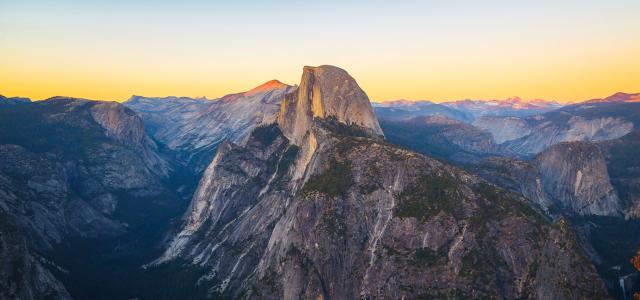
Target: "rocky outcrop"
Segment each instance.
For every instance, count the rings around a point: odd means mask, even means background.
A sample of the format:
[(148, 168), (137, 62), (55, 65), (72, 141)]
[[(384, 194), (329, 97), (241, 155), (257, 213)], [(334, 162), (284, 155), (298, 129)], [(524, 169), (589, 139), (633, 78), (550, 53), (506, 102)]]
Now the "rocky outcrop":
[(538, 155), (534, 162), (541, 176), (542, 184), (547, 192), (555, 199), (562, 210), (581, 215), (604, 215), (615, 216), (620, 214), (620, 203), (616, 192), (610, 182), (605, 159), (598, 147), (589, 143), (563, 143), (553, 146)]
[(43, 265), (33, 253), (29, 249), (26, 242), (19, 229), (13, 222), (12, 217), (0, 206), (0, 299), (17, 299), (21, 300), (42, 299), (72, 299), (65, 288)]
[(183, 268), (197, 268), (205, 272), (192, 284), (207, 288), (202, 296), (259, 299), (339, 299), (370, 298), (393, 299), (427, 297), (561, 299), (598, 299), (607, 297), (593, 267), (582, 257), (565, 223), (550, 224), (521, 199), (462, 171), (421, 155), (392, 146), (380, 140), (377, 128), (366, 110), (355, 116), (342, 115), (336, 108), (346, 95), (358, 95), (345, 89), (338, 94), (323, 91), (338, 91), (345, 81), (336, 79), (347, 73), (335, 72), (316, 77), (315, 69), (305, 68), (304, 80), (311, 78), (319, 80), (300, 86), (308, 91), (286, 94), (277, 124), (255, 128), (245, 146), (224, 143), (203, 177), (181, 228), (161, 258), (147, 268), (150, 272), (167, 264), (184, 264)]

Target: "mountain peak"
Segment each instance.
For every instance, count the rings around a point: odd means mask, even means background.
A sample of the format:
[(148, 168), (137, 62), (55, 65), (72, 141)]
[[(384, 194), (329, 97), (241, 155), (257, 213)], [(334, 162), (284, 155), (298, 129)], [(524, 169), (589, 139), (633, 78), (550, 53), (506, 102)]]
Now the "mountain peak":
[(1, 95), (0, 96), (0, 103), (8, 103), (13, 105), (17, 104), (30, 103), (31, 101), (31, 99), (30, 98), (20, 97), (8, 97)]
[(248, 96), (266, 92), (274, 90), (281, 89), (288, 87), (289, 86), (285, 84), (276, 79), (272, 79), (244, 93), (244, 94)]
[(304, 66), (300, 85), (296, 92), (286, 95), (282, 103), (278, 121), (285, 135), (295, 143), (300, 143), (310, 128), (314, 118), (321, 119), (334, 119), (339, 122), (348, 125), (353, 125), (363, 128), (374, 136), (384, 135), (374, 114), (368, 97), (351, 76), (344, 70), (334, 66), (323, 65), (318, 67)]
[(640, 93), (632, 94), (628, 93), (618, 92), (604, 99), (604, 100), (612, 102), (640, 102)]
[(640, 93), (630, 93), (618, 92), (614, 94), (605, 98), (598, 98), (585, 101), (585, 103), (593, 103), (616, 102), (640, 102)]

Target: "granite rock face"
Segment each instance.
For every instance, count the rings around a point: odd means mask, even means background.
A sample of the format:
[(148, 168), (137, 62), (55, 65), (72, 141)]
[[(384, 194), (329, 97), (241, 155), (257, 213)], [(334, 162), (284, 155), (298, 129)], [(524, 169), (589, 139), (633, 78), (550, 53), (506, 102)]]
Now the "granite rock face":
[(541, 176), (542, 184), (547, 192), (552, 195), (558, 205), (562, 210), (581, 215), (602, 215), (615, 216), (621, 214), (621, 209), (618, 196), (610, 182), (605, 158), (599, 148), (595, 144), (574, 142), (575, 143), (560, 143), (549, 148), (538, 155), (534, 162)]
[(510, 140), (513, 140), (530, 134), (532, 130), (528, 123), (521, 118), (515, 117), (482, 117), (475, 120), (472, 124), (477, 127), (491, 133), (496, 143), (500, 144)]
[(148, 269), (161, 268), (163, 264), (183, 263), (185, 268), (198, 268), (206, 272), (193, 283), (206, 288), (205, 296), (256, 299), (338, 299), (371, 298), (392, 299), (430, 297), (558, 299), (598, 299), (608, 297), (592, 265), (584, 259), (566, 222), (562, 220), (552, 224), (526, 204), (525, 200), (458, 169), (421, 155), (386, 144), (380, 138), (377, 120), (369, 118), (370, 106), (355, 100), (356, 107), (369, 108), (354, 116), (344, 115), (352, 109), (339, 103), (348, 95), (360, 95), (359, 89), (350, 93), (340, 87), (353, 86), (343, 79), (344, 73), (331, 68), (331, 72), (315, 75), (316, 69), (305, 68), (303, 80), (320, 80), (300, 85), (305, 90), (286, 95), (276, 124), (256, 127), (244, 146), (227, 143), (222, 146), (202, 178), (180, 230), (172, 240), (164, 254)]
[(286, 96), (282, 102), (278, 119), (278, 124), (285, 135), (296, 144), (301, 144), (314, 119), (334, 119), (338, 122), (348, 125), (354, 125), (365, 130), (373, 135), (383, 136), (383, 133), (374, 114), (368, 98), (352, 77), (344, 70), (332, 66), (306, 67), (303, 70), (301, 82), (296, 92)]
[(620, 216), (623, 211), (623, 207), (615, 189), (611, 183), (607, 167), (607, 162), (601, 150), (596, 144), (584, 142), (565, 142), (550, 147), (538, 155), (531, 161), (523, 161), (502, 157), (494, 157), (488, 158), (475, 167), (475, 171), (483, 177), (499, 185), (507, 188), (524, 196), (550, 215), (587, 216), (595, 215), (602, 216)]

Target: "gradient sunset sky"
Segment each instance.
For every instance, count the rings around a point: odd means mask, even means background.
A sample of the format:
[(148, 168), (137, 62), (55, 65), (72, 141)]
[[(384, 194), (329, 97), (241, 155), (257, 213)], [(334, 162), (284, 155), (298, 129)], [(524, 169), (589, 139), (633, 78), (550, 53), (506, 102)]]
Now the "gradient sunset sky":
[(493, 99), (514, 96), (570, 101), (604, 97), (619, 91), (640, 93), (640, 0), (584, 1), (246, 1), (32, 1), (0, 0), (0, 94), (41, 99), (57, 95), (124, 101), (133, 94), (149, 96), (204, 96), (216, 98), (229, 93), (244, 91), (274, 78), (289, 84), (299, 83), (303, 65), (332, 64), (346, 69), (358, 82), (372, 100), (409, 99), (428, 99), (438, 101), (470, 98)]

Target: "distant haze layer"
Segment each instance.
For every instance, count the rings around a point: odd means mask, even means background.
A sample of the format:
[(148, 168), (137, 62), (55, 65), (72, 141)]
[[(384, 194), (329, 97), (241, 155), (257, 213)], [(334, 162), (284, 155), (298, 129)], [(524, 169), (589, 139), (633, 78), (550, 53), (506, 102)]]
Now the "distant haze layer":
[(97, 99), (124, 101), (132, 95), (164, 96), (168, 95), (215, 98), (234, 92), (243, 91), (274, 78), (289, 84), (300, 82), (299, 67), (303, 65), (335, 64), (346, 68), (371, 99), (428, 99), (438, 102), (460, 99), (503, 99), (514, 96), (530, 99), (541, 98), (563, 102), (605, 97), (619, 91), (637, 92), (640, 88), (640, 20), (640, 2), (635, 0), (593, 1), (449, 1), (405, 1), (401, 3), (384, 1), (315, 2), (279, 1), (273, 3), (250, 1), (220, 3), (213, 1), (16, 1), (0, 0), (0, 93), (9, 96), (23, 96), (39, 99), (60, 95)]

